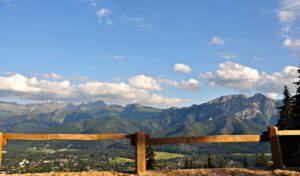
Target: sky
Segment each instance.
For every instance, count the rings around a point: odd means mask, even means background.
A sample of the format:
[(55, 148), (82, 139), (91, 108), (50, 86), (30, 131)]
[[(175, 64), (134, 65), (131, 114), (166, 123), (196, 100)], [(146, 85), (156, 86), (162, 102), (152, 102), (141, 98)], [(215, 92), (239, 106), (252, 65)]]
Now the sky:
[(72, 102), (76, 103), (100, 100), (110, 103), (125, 105), (135, 103), (158, 107), (185, 106), (203, 103), (223, 95), (240, 94), (251, 96), (256, 93), (262, 93), (271, 98), (280, 99), (283, 87), (286, 83), (293, 95), (295, 87), (292, 83), (297, 80), (297, 68), (299, 64), (300, 36), (300, 0), (228, 0), (224, 1), (214, 0), (191, 0), (187, 1), (179, 0), (125, 0), (56, 0), (0, 0), (0, 100), (24, 103), (49, 101), (60, 102)]

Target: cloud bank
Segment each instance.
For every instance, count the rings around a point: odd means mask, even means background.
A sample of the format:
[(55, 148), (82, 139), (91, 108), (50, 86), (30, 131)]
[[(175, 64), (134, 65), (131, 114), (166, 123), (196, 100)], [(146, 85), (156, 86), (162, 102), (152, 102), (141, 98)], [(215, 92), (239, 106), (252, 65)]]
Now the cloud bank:
[[(39, 79), (35, 77), (30, 78), (20, 74), (12, 74), (14, 75), (0, 76), (0, 97), (15, 98), (28, 100), (49, 101), (62, 101), (81, 102), (101, 100), (111, 103), (115, 103), (124, 105), (131, 103), (139, 103), (147, 105), (164, 107), (171, 106), (177, 106), (189, 100), (177, 98), (169, 98), (159, 94), (153, 93), (148, 90), (159, 90), (161, 89), (152, 78), (141, 75), (131, 78), (129, 84), (124, 82), (116, 83), (107, 82), (91, 81), (79, 84), (73, 84), (68, 80), (64, 80), (58, 81)], [(141, 83), (136, 83), (137, 80), (142, 80)]]
[(265, 93), (273, 98), (277, 97), (282, 91), (283, 85), (287, 85), (291, 91), (291, 92), (295, 92), (295, 87), (293, 84), (297, 79), (298, 74), (297, 71), (298, 67), (288, 66), (284, 67), (282, 71), (273, 73), (274, 74), (270, 74), (263, 72), (259, 72), (258, 70), (236, 63), (228, 61), (230, 62), (226, 62), (219, 64), (218, 69), (214, 72), (206, 72), (201, 74), (200, 76), (208, 81), (211, 85), (215, 85), (230, 88), (235, 89), (242, 92), (245, 92), (253, 90), (260, 92)]
[(53, 79), (57, 80), (61, 79), (61, 76), (59, 74), (55, 73), (47, 73), (43, 74), (44, 78), (49, 79)]
[(148, 76), (142, 75), (135, 75), (137, 76), (130, 77), (128, 81), (131, 86), (142, 89), (147, 90), (151, 90), (160, 91), (161, 89), (161, 88), (157, 81), (153, 78)]
[(160, 82), (165, 83), (170, 86), (172, 87), (184, 89), (190, 90), (194, 92), (195, 92), (199, 91), (200, 87), (200, 85), (199, 81), (198, 81), (194, 79), (190, 78), (190, 79), (180, 81), (176, 81), (171, 79), (160, 79)]

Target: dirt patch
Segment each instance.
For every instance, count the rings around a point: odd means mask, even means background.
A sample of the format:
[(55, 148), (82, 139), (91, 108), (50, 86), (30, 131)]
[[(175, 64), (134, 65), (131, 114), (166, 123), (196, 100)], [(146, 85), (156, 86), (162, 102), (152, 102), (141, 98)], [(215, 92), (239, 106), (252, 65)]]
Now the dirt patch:
[(281, 176), (300, 176), (300, 173), (295, 171), (281, 170), (256, 170), (252, 169), (232, 168), (228, 168), (224, 169), (188, 169), (159, 171), (148, 171), (149, 175), (172, 176), (182, 175), (187, 176), (272, 176), (276, 175)]
[(0, 176), (135, 176), (135, 174), (122, 173), (118, 172), (102, 171), (93, 171), (91, 172), (65, 172), (57, 173), (53, 172), (49, 173), (29, 174), (1, 174)]
[[(300, 176), (300, 173), (296, 171), (284, 170), (265, 170), (253, 169), (231, 168), (227, 168), (225, 169), (192, 169), (164, 170), (148, 171), (146, 175), (149, 176)], [(96, 172), (79, 172), (57, 173), (52, 173), (30, 174), (14, 174), (10, 175), (2, 174), (0, 176), (135, 176), (135, 174), (115, 172), (104, 171), (102, 172), (98, 172), (94, 171)]]

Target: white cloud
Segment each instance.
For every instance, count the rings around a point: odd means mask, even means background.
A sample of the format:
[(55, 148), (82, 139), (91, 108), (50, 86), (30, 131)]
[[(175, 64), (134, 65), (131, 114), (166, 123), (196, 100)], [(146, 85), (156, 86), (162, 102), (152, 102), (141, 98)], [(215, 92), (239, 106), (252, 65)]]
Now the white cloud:
[(183, 80), (179, 82), (174, 80), (168, 79), (160, 79), (160, 82), (163, 82), (169, 85), (170, 86), (177, 88), (181, 88), (186, 89), (193, 91), (199, 91), (200, 88), (199, 81), (196, 80), (191, 78), (192, 79), (184, 80)]
[(161, 89), (161, 88), (157, 81), (153, 78), (148, 76), (142, 75), (135, 75), (137, 76), (130, 77), (128, 81), (131, 86), (142, 89), (149, 90), (153, 90), (160, 91)]
[(152, 26), (154, 25), (151, 23), (143, 17), (133, 17), (125, 16), (121, 18), (122, 21), (126, 23), (132, 23), (138, 27), (143, 28), (150, 31), (154, 31), (156, 29)]
[(235, 63), (229, 61), (229, 62), (222, 63), (219, 65), (219, 69), (217, 70), (215, 74), (208, 72), (201, 75), (202, 77), (208, 79), (211, 84), (215, 84), (231, 88), (242, 90), (246, 90), (252, 87), (258, 81), (260, 76), (257, 70)]
[(201, 74), (200, 76), (208, 81), (211, 85), (215, 85), (223, 87), (232, 88), (243, 92), (248, 91), (256, 91), (268, 94), (269, 96), (273, 98), (278, 95), (282, 93), (283, 86), (287, 85), (292, 93), (295, 91), (295, 87), (293, 84), (297, 79), (297, 67), (289, 66), (284, 67), (282, 71), (273, 73), (271, 74), (263, 72), (259, 72), (258, 70), (236, 63), (230, 62), (220, 63), (218, 70), (215, 72), (206, 72)]
[(262, 57), (258, 57), (256, 56), (252, 58), (253, 60), (259, 62), (263, 61), (263, 58)]
[(44, 78), (49, 79), (54, 79), (58, 80), (62, 78), (61, 77), (59, 74), (55, 73), (47, 73), (43, 74)]
[(294, 40), (291, 38), (286, 38), (283, 43), (283, 46), (287, 48), (294, 49), (300, 49), (300, 39), (296, 39)]
[(274, 99), (278, 99), (279, 95), (278, 93), (267, 93), (267, 96), (270, 98)]
[(176, 106), (188, 101), (188, 100), (177, 98), (169, 98), (159, 94), (152, 93), (147, 90), (138, 88), (126, 83), (121, 82), (117, 83), (104, 82), (94, 81), (78, 84), (72, 84), (69, 80), (55, 81), (44, 80), (40, 80), (35, 77), (29, 78), (24, 76), (20, 74), (13, 74), (15, 75), (4, 76), (0, 76), (0, 96), (10, 98), (30, 100), (49, 101), (70, 101), (75, 102), (94, 101), (100, 99), (109, 103), (115, 103), (124, 105), (130, 103), (139, 103), (147, 105), (156, 106)]
[(173, 69), (173, 71), (178, 72), (184, 73), (188, 73), (192, 72), (192, 69), (187, 65), (179, 63), (175, 63), (177, 64), (174, 64)]
[(106, 26), (107, 25), (113, 25), (114, 24), (112, 20), (108, 19), (105, 21)]
[(293, 40), (290, 38), (286, 38), (283, 43), (283, 44), (285, 47), (289, 47), (293, 46)]
[(264, 92), (273, 93), (277, 93), (281, 94), (284, 85), (287, 85), (291, 93), (295, 92), (295, 85), (292, 83), (297, 81), (297, 75), (298, 77), (297, 69), (299, 68), (292, 66), (285, 66), (282, 71), (273, 73), (273, 74), (264, 73), (264, 72), (261, 73), (261, 77), (259, 81), (256, 86), (256, 89), (261, 91)]
[(97, 12), (96, 10), (96, 14), (98, 18), (98, 23), (108, 25), (112, 25), (113, 23), (113, 22), (109, 17), (110, 13), (111, 15), (111, 10), (107, 8), (103, 8), (99, 9)]
[(283, 24), (288, 26), (293, 25), (293, 24), (298, 17), (299, 17), (300, 13), (300, 1), (298, 0), (280, 0), (279, 3), (279, 7), (277, 15), (280, 23), (281, 22)]
[(300, 1), (298, 0), (280, 0), (279, 2), (279, 6), (277, 14), (279, 22), (280, 22), (282, 26), (282, 30), (284, 39), (283, 46), (290, 49), (292, 52), (293, 50), (293, 55), (299, 54), (300, 45), (299, 26), (298, 28), (299, 23), (297, 22), (300, 16)]
[(290, 23), (294, 21), (295, 20), (295, 16), (293, 12), (294, 11), (290, 11), (282, 10), (278, 12), (278, 17), (280, 22), (283, 23)]
[(102, 17), (107, 16), (112, 12), (108, 9), (106, 8), (102, 8), (100, 9), (96, 12), (97, 14), (97, 16), (101, 16)]
[(224, 45), (225, 41), (223, 40), (221, 36), (213, 36), (211, 40), (210, 44), (215, 45)]
[(233, 59), (239, 57), (237, 54), (231, 53), (221, 53), (221, 57), (223, 57), (225, 59)]
[(58, 98), (58, 99), (73, 95), (72, 94), (72, 87), (70, 86), (70, 82), (66, 80), (58, 82), (52, 81), (42, 80), (38, 80), (36, 77), (28, 78), (20, 74), (13, 74), (15, 75), (7, 76), (0, 76), (0, 95), (4, 97), (9, 96), (15, 97), (19, 97), (23, 99), (39, 99), (43, 100), (52, 99)]
[(141, 89), (138, 89), (129, 85), (125, 83), (108, 83), (94, 82), (90, 82), (82, 85), (79, 85), (78, 87), (80, 91), (83, 95), (85, 97), (93, 97), (96, 99), (101, 99), (108, 102), (112, 102), (120, 104), (136, 103), (160, 105), (164, 105), (167, 106), (174, 103), (174, 104), (181, 103), (181, 100), (179, 99), (166, 98), (160, 95), (156, 94), (151, 94), (145, 90)]
[(97, 0), (90, 0), (89, 2), (92, 7), (96, 7), (97, 5)]
[(122, 60), (124, 58), (123, 55), (122, 55), (116, 54), (118, 55), (114, 55), (113, 58), (117, 60)]

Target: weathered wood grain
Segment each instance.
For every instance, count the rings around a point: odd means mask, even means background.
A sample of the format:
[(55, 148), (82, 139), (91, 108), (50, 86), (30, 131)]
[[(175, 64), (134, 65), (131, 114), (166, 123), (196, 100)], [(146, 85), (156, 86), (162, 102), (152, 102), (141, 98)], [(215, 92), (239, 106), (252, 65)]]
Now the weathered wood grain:
[(235, 142), (264, 142), (268, 140), (267, 137), (266, 137), (262, 135), (218, 135), (214, 136), (200, 136), (182, 137), (178, 137), (158, 138), (151, 138), (148, 140), (147, 141), (147, 145), (153, 145), (172, 144), (183, 144), (202, 143), (216, 143)]
[(135, 135), (135, 144), (136, 158), (135, 162), (136, 164), (136, 171), (138, 175), (144, 175), (146, 172), (146, 134), (143, 132), (136, 132)]
[(3, 142), (3, 133), (0, 133), (0, 167), (2, 164), (2, 156)]
[(277, 131), (277, 135), (282, 136), (287, 136), (300, 135), (300, 130), (279, 130), (281, 131)]
[(283, 169), (283, 165), (282, 162), (280, 146), (279, 137), (277, 133), (278, 133), (277, 127), (273, 126), (271, 126), (268, 128), (269, 134), (271, 148), (272, 156), (273, 165), (275, 169)]
[(122, 139), (129, 139), (133, 136), (130, 134), (18, 134), (8, 133), (4, 133), (3, 136), (5, 139), (10, 140), (103, 140)]

